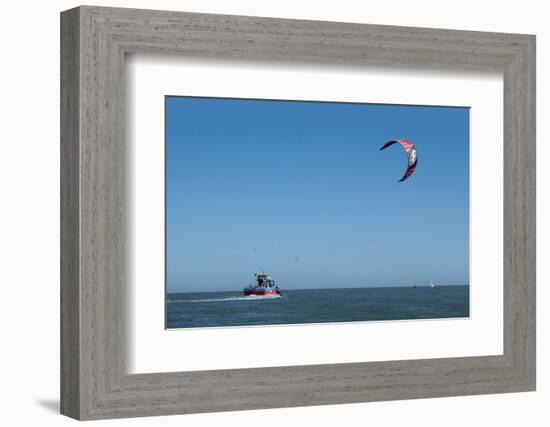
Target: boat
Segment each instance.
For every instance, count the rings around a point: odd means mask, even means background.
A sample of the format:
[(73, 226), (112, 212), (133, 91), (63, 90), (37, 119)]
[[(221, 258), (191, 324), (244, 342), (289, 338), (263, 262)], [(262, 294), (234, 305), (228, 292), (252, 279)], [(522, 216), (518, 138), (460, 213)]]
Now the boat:
[(429, 287), (431, 288), (434, 288), (435, 286), (431, 280), (430, 283)]
[(282, 297), (282, 294), (278, 286), (269, 274), (266, 274), (262, 272), (262, 274), (254, 274), (256, 280), (256, 284), (251, 284), (242, 290), (245, 297)]

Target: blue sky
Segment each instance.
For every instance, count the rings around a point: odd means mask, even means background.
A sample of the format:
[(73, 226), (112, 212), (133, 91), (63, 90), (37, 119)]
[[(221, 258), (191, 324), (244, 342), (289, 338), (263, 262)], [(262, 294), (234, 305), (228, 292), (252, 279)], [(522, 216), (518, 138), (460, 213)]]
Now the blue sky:
[[(166, 97), (166, 179), (167, 287), (169, 292), (229, 290), (240, 290), (253, 280), (253, 273), (265, 270), (284, 288), (395, 286), (427, 283), (431, 280), (438, 284), (468, 284), (469, 277), (469, 108), (461, 108), (200, 98)], [(406, 155), (401, 146), (394, 145), (383, 151), (378, 150), (387, 140), (405, 138), (416, 144), (419, 166), (406, 182), (398, 182), (406, 168)]]

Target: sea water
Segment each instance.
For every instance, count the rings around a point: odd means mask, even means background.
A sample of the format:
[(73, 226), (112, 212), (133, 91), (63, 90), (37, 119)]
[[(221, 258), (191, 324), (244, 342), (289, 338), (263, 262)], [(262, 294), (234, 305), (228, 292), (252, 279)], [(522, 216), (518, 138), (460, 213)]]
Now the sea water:
[(243, 297), (241, 292), (213, 292), (169, 293), (166, 300), (166, 328), (185, 328), (260, 325), (276, 325), (339, 322), (451, 318), (469, 317), (469, 285), (458, 286), (414, 287), (343, 288), (331, 289), (286, 290), (282, 298)]

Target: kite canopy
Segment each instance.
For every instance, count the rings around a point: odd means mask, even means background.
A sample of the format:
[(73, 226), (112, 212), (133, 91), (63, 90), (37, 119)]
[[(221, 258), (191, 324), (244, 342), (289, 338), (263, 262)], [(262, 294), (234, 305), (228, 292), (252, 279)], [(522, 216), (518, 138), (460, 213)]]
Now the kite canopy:
[(408, 162), (407, 163), (407, 168), (404, 175), (398, 182), (402, 182), (412, 175), (416, 168), (418, 156), (415, 148), (414, 144), (406, 140), (400, 139), (395, 140), (391, 140), (385, 143), (379, 150), (383, 150), (388, 147), (398, 142), (405, 150), (407, 155)]

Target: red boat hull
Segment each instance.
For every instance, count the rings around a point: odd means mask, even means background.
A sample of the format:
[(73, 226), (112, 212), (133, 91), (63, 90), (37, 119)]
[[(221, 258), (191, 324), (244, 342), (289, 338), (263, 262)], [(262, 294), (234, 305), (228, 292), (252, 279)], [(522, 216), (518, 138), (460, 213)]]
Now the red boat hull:
[(277, 291), (275, 290), (259, 291), (253, 290), (255, 291), (249, 291), (245, 290), (244, 293), (245, 296), (266, 296), (270, 295), (273, 296), (278, 295)]

